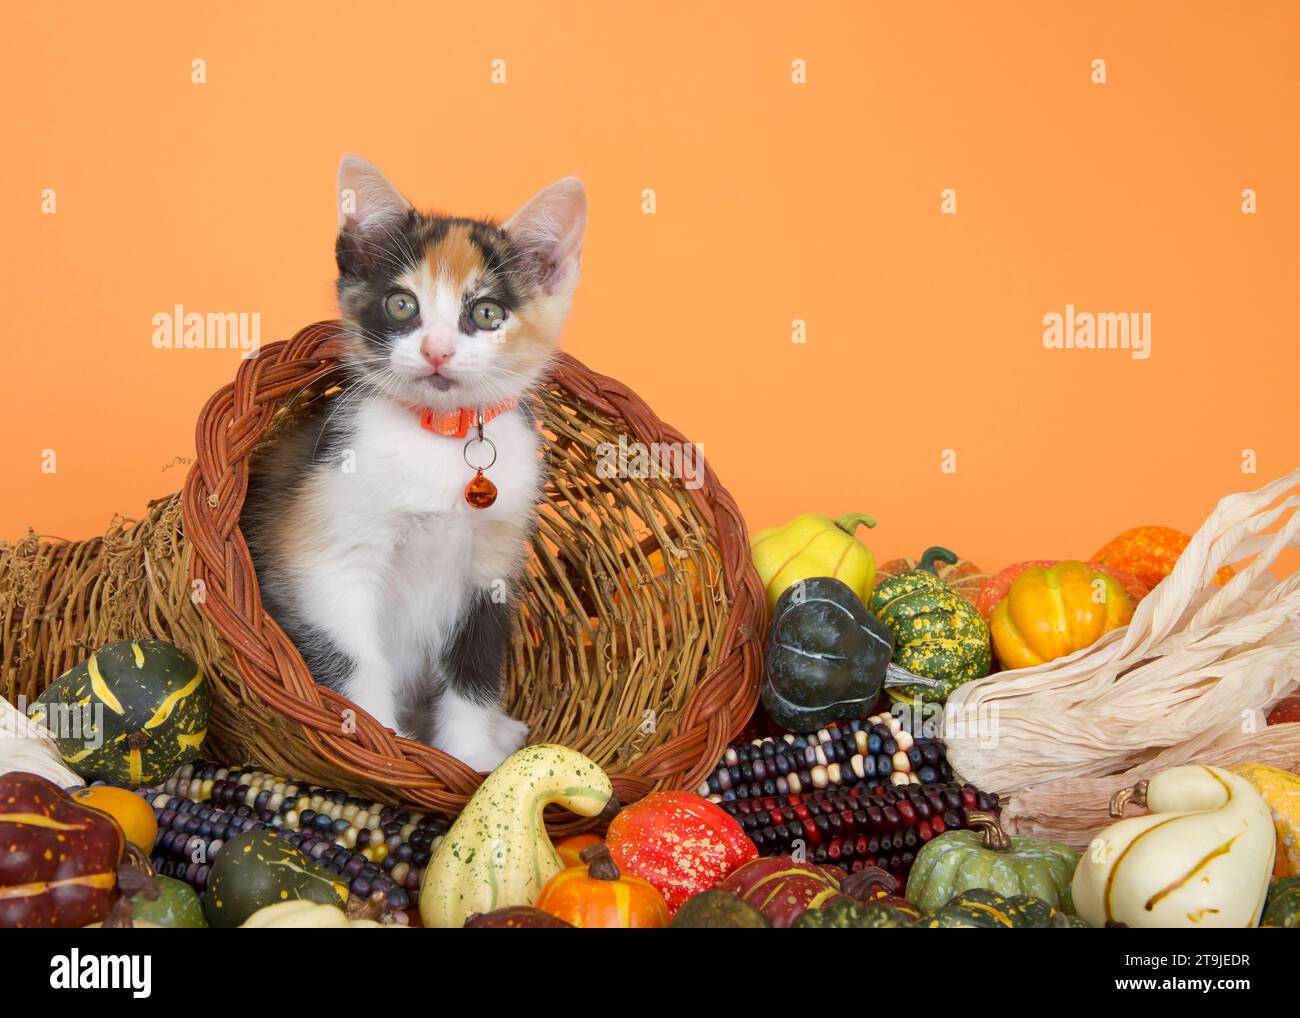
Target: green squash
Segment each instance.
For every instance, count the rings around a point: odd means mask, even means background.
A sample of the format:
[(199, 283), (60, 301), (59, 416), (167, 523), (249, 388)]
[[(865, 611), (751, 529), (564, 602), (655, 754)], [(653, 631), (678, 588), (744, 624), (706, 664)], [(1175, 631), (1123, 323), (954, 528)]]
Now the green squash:
[(763, 913), (731, 892), (715, 888), (694, 895), (681, 905), (670, 924), (670, 928), (772, 928), (772, 923)]
[(288, 900), (304, 900), (345, 908), (348, 890), (339, 877), (321, 867), (300, 850), (271, 831), (254, 830), (242, 833), (224, 845), (211, 869), (205, 894), (204, 908), (209, 924), (216, 928), (238, 928), (253, 914), (265, 906)]
[(820, 908), (805, 910), (791, 923), (790, 928), (828, 929), (833, 928), (911, 928), (920, 918), (919, 912), (910, 905), (898, 901), (888, 902), (881, 900), (862, 902), (841, 896)]
[(62, 759), (83, 778), (133, 788), (157, 784), (167, 779), (179, 766), (196, 758), (207, 730), (211, 699), (209, 687), (196, 662), (171, 644), (160, 640), (123, 640), (106, 645), (56, 680), (37, 698), (32, 716), (49, 728)]
[(974, 605), (954, 592), (933, 570), (936, 559), (955, 564), (957, 558), (952, 552), (937, 547), (926, 550), (918, 568), (884, 580), (874, 589), (868, 608), (893, 632), (895, 644), (893, 662), (902, 669), (937, 681), (937, 685), (904, 687), (900, 690), (905, 696), (941, 704), (958, 685), (990, 674), (992, 658), (989, 628)]
[(1300, 875), (1284, 877), (1276, 880), (1269, 887), (1260, 923), (1260, 927), (1281, 928), (1300, 928)]
[(985, 888), (972, 888), (954, 897), (918, 924), (921, 928), (1012, 928), (1015, 924), (1009, 911), (1009, 903), (1006, 897)]
[(928, 912), (937, 911), (957, 895), (972, 889), (985, 889), (1007, 897), (1023, 895), (1039, 899), (1064, 913), (1073, 911), (1070, 889), (1078, 858), (1074, 850), (1064, 845), (1028, 837), (1006, 836), (993, 814), (977, 811), (967, 811), (967, 822), (973, 829), (948, 831), (925, 844), (918, 853), (907, 882), (906, 898)]
[(149, 900), (137, 893), (131, 898), (131, 919), (150, 922), (166, 928), (208, 928), (201, 901), (192, 887), (182, 881), (160, 875), (153, 875), (159, 890), (158, 898)]
[(811, 732), (837, 719), (862, 717), (869, 713), (879, 695), (895, 647), (892, 631), (868, 612), (860, 598), (846, 584), (832, 577), (818, 577), (794, 583), (778, 600), (769, 632), (765, 670), (760, 694), (770, 719), (791, 732)]

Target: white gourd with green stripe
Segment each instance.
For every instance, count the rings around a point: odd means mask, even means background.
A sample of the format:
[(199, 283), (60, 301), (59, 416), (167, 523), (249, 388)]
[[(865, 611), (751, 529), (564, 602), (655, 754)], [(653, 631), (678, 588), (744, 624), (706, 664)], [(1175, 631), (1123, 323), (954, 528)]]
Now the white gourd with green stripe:
[(558, 804), (582, 816), (599, 816), (614, 795), (610, 779), (595, 761), (567, 747), (545, 744), (526, 747), (511, 755), (486, 778), (444, 838), (424, 874), (419, 901), (420, 916), (426, 927), (459, 928), (470, 915), (512, 906), (532, 905), (546, 882), (563, 867), (546, 831), (542, 813), (548, 805)]

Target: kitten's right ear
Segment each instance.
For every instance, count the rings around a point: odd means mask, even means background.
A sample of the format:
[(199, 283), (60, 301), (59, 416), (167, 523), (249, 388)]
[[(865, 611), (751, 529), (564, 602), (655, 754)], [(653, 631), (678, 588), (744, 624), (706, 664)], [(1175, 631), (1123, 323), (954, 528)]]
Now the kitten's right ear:
[(368, 232), (373, 229), (403, 221), (413, 207), (380, 171), (368, 161), (358, 156), (347, 154), (341, 160), (338, 171), (338, 207), (340, 232)]

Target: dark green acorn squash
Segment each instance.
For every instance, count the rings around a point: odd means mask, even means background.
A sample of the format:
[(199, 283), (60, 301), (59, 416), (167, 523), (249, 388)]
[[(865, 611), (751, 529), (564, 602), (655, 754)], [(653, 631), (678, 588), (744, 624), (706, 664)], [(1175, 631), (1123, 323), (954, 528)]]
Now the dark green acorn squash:
[(38, 697), (32, 716), (49, 728), (64, 762), (84, 778), (132, 788), (156, 784), (168, 779), (178, 766), (196, 758), (207, 729), (211, 702), (209, 686), (195, 661), (170, 643), (157, 640), (123, 640), (106, 645), (56, 680)]
[(918, 568), (884, 580), (872, 592), (869, 608), (892, 632), (894, 639), (893, 662), (902, 669), (937, 681), (938, 685), (905, 687), (900, 690), (905, 696), (942, 703), (956, 686), (990, 674), (992, 659), (989, 629), (976, 608), (946, 585), (933, 570), (936, 559), (955, 564), (957, 558), (952, 552), (936, 547), (925, 551)]
[(348, 890), (338, 877), (321, 867), (300, 850), (272, 831), (255, 830), (242, 833), (224, 845), (211, 869), (205, 895), (204, 908), (209, 924), (215, 928), (238, 928), (254, 913), (265, 906), (288, 900), (305, 900), (345, 908)]
[(975, 888), (959, 894), (920, 923), (923, 928), (1013, 928), (1016, 924), (1009, 900), (996, 892), (983, 888)]
[(763, 913), (730, 891), (718, 889), (710, 889), (694, 895), (681, 906), (670, 924), (670, 928), (772, 928), (772, 923)]
[(768, 714), (777, 724), (793, 732), (812, 732), (837, 719), (865, 717), (877, 700), (895, 647), (890, 629), (868, 611), (860, 598), (844, 583), (832, 577), (817, 577), (793, 584), (778, 600), (771, 625), (761, 695)]
[(1270, 885), (1260, 923), (1260, 927), (1279, 928), (1300, 928), (1300, 876), (1288, 876), (1276, 880)]

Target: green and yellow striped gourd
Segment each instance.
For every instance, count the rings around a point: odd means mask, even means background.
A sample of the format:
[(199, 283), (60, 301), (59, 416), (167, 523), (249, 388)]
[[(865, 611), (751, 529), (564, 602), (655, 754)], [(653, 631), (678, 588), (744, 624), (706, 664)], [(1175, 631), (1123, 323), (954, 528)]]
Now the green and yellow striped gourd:
[(31, 717), (47, 727), (65, 763), (86, 780), (100, 780), (123, 787), (140, 787), (162, 782), (178, 767), (196, 757), (206, 734), (211, 704), (209, 685), (195, 661), (170, 643), (158, 640), (123, 640), (106, 645), (56, 680), (38, 697)]

